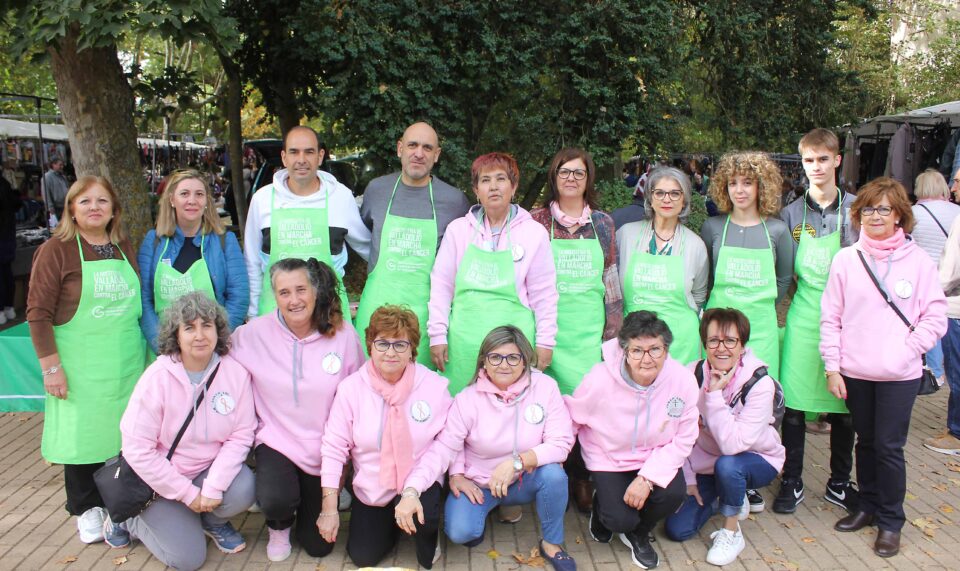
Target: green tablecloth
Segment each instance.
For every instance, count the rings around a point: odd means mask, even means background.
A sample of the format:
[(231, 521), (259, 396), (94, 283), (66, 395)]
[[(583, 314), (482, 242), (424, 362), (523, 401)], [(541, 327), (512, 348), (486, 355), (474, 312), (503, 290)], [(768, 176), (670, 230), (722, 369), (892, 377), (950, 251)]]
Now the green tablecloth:
[(23, 323), (0, 332), (0, 412), (43, 412), (45, 395), (41, 373), (41, 368), (30, 338), (28, 323)]

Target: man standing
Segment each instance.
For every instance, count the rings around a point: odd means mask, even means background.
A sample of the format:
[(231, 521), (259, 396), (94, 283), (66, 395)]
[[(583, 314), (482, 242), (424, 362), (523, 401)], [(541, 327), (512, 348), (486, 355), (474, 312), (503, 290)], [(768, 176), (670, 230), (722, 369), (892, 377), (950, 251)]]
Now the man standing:
[(420, 320), (421, 336), (417, 360), (432, 368), (426, 328), (430, 290), (430, 276), (438, 246), (449, 222), (465, 215), (470, 203), (460, 190), (431, 175), (431, 171), (441, 152), (436, 132), (428, 123), (418, 122), (409, 126), (397, 144), (397, 153), (401, 163), (401, 171), (375, 179), (368, 184), (360, 211), (364, 224), (372, 230), (372, 242), (368, 268), (369, 274), (361, 299), (356, 322), (357, 330), (362, 335), (374, 310), (384, 304), (408, 304)]
[[(344, 241), (364, 259), (368, 259), (370, 247), (370, 231), (361, 221), (356, 200), (351, 191), (330, 174), (318, 170), (323, 155), (316, 132), (304, 125), (291, 128), (284, 138), (281, 160), (285, 168), (275, 172), (272, 183), (254, 194), (248, 214), (244, 235), (244, 251), (250, 285), (250, 303), (247, 316), (253, 317), (273, 310), (276, 306), (269, 278), (269, 268), (280, 259), (291, 257), (306, 259), (312, 257), (331, 266), (342, 280), (348, 256)], [(343, 315), (349, 319), (349, 305), (344, 291), (341, 297)]]
[(781, 375), (786, 407), (782, 428), (782, 439), (786, 454), (780, 490), (772, 509), (778, 513), (793, 513), (804, 498), (802, 475), (805, 441), (805, 413), (827, 413), (830, 424), (830, 473), (824, 499), (853, 513), (858, 506), (859, 494), (850, 480), (853, 463), (854, 431), (845, 403), (826, 390), (824, 365), (819, 352), (821, 300), (833, 257), (841, 248), (852, 245), (858, 238), (851, 226), (849, 212), (855, 197), (838, 192), (835, 173), (840, 164), (839, 141), (834, 133), (825, 129), (813, 129), (800, 140), (799, 149), (809, 186), (803, 198), (794, 201), (782, 211), (781, 217), (793, 233), (795, 253), (794, 269), (797, 288), (787, 315), (781, 363)]
[(68, 191), (69, 184), (63, 172), (64, 164), (63, 160), (58, 157), (54, 157), (50, 162), (49, 169), (44, 175), (44, 199), (47, 207), (50, 214), (54, 214), (58, 220), (62, 217), (66, 195)]

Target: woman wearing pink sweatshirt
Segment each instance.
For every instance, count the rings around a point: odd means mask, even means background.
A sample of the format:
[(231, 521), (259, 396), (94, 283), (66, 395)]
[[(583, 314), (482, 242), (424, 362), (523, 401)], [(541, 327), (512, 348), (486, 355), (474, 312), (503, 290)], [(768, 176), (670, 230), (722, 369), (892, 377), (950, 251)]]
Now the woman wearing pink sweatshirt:
[(692, 373), (667, 354), (673, 337), (668, 325), (651, 311), (637, 311), (627, 315), (617, 338), (605, 342), (602, 347), (603, 361), (592, 368), (572, 396), (564, 397), (576, 428), (584, 461), (591, 474), (596, 492), (590, 516), (590, 534), (596, 542), (608, 543), (614, 532), (620, 533), (620, 540), (630, 548), (633, 562), (646, 570), (658, 566), (659, 557), (648, 538), (654, 527), (679, 507), (685, 496), (684, 480), (681, 468), (696, 441), (698, 433), (697, 385)]
[(233, 335), (234, 355), (251, 373), (254, 399), (259, 422), (255, 444), (257, 501), (265, 517), (269, 535), (267, 554), (271, 561), (283, 561), (291, 554), (290, 531), (295, 522), (297, 538), (301, 546), (310, 556), (321, 557), (331, 553), (334, 544), (322, 539), (316, 524), (321, 508), (321, 445), (324, 429), (338, 385), (362, 366), (364, 357), (357, 333), (343, 318), (336, 276), (330, 266), (313, 259), (286, 258), (271, 266), (270, 277), (278, 308), (238, 328)]
[[(535, 502), (543, 536), (540, 552), (559, 571), (575, 571), (575, 561), (563, 550), (564, 532), (563, 518), (568, 499), (568, 481), (561, 464), (568, 455), (574, 441), (571, 423), (556, 381), (532, 368), (534, 350), (521, 331), (512, 325), (494, 328), (482, 341), (471, 382), (455, 399), (443, 431), (406, 480), (406, 486), (419, 491), (425, 490), (449, 467), (449, 485), (451, 493), (445, 504), (445, 533), (452, 542), (474, 547), (483, 541), (485, 523), (488, 513), (499, 505), (517, 506)], [(396, 510), (408, 512), (413, 499), (405, 497)]]
[[(157, 340), (160, 355), (139, 379), (121, 421), (123, 455), (137, 474), (160, 496), (138, 516), (117, 525), (108, 518), (104, 525), (105, 540), (113, 548), (128, 546), (131, 533), (142, 541), (151, 553), (164, 564), (182, 571), (202, 567), (207, 553), (205, 533), (222, 552), (235, 553), (245, 548), (244, 540), (227, 519), (246, 510), (254, 501), (254, 474), (243, 464), (253, 442), (256, 421), (249, 373), (228, 353), (229, 325), (225, 310), (203, 293), (194, 292), (177, 299), (164, 314)], [(170, 460), (166, 456), (197, 399), (202, 400)]]
[(908, 236), (915, 223), (906, 191), (899, 182), (886, 177), (875, 179), (860, 189), (849, 216), (860, 233), (858, 244), (841, 250), (834, 259), (822, 301), (820, 352), (825, 364), (828, 391), (847, 402), (857, 436), (856, 465), (860, 494), (860, 509), (836, 522), (837, 531), (852, 532), (873, 524), (879, 528), (873, 551), (882, 558), (898, 554), (901, 530), (905, 520), (903, 508), (906, 480), (903, 447), (907, 439), (912, 409), (922, 374), (922, 357), (947, 330), (946, 301), (934, 261)]
[(785, 450), (773, 421), (775, 385), (764, 364), (745, 346), (750, 340), (750, 323), (741, 311), (729, 308), (714, 308), (704, 312), (700, 326), (700, 338), (708, 359), (689, 364), (701, 385), (698, 407), (703, 423), (697, 442), (683, 467), (688, 496), (681, 508), (666, 520), (666, 535), (676, 541), (684, 541), (695, 535), (718, 510), (725, 518), (723, 527), (710, 535), (714, 540), (705, 561), (720, 566), (733, 563), (746, 545), (738, 522), (750, 514), (746, 490), (766, 486), (775, 478), (784, 464)]
[[(403, 488), (406, 479), (444, 425), (452, 399), (448, 393), (447, 380), (415, 361), (421, 333), (416, 314), (407, 307), (387, 305), (374, 310), (364, 334), (370, 361), (339, 385), (323, 436), (321, 477), (324, 491), (322, 511), (317, 522), (322, 536), (330, 543), (335, 543), (339, 527), (338, 496), (344, 464), (350, 460), (354, 468), (353, 496), (347, 552), (357, 567), (375, 567), (394, 547), (400, 531), (415, 536), (417, 559), (422, 568), (431, 569), (441, 553), (438, 542), (442, 475), (429, 483), (426, 489)], [(403, 496), (416, 506), (414, 510), (403, 511), (397, 505)]]
[(473, 189), (479, 201), (465, 216), (450, 223), (445, 232), (431, 275), (428, 328), (432, 361), (450, 382), (451, 394), (456, 395), (474, 376), (476, 355), (483, 337), (495, 327), (509, 324), (517, 326), (528, 339), (535, 340), (537, 360), (532, 364), (543, 370), (550, 365), (557, 332), (557, 308), (558, 298), (555, 267), (547, 231), (522, 208), (511, 203), (519, 182), (519, 170), (512, 156), (501, 153), (492, 153), (476, 158), (471, 169)]

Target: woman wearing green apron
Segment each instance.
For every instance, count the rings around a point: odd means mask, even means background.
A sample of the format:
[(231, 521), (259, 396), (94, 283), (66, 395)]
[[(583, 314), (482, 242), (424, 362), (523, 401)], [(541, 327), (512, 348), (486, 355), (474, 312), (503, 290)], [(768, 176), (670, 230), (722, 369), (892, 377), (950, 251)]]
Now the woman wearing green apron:
[(689, 177), (674, 167), (658, 167), (649, 173), (643, 205), (648, 219), (623, 225), (617, 232), (619, 263), (624, 270), (621, 274), (625, 313), (643, 310), (653, 311), (670, 327), (674, 339), (669, 348), (670, 356), (685, 364), (700, 358), (699, 327), (699, 312), (707, 297), (709, 274), (708, 256), (703, 242), (698, 235), (683, 224), (690, 209), (691, 187)]
[(432, 271), (428, 326), (431, 358), (437, 367), (450, 381), (449, 389), (454, 396), (469, 382), (477, 367), (478, 351), (482, 340), (491, 329), (501, 325), (514, 325), (535, 341), (539, 367), (546, 368), (550, 365), (557, 332), (557, 299), (556, 274), (547, 232), (526, 211), (510, 202), (517, 188), (520, 173), (513, 158), (503, 153), (490, 153), (475, 160), (472, 167), (473, 190), (480, 202), (463, 217), (452, 222), (447, 228)]
[(750, 320), (750, 340), (748, 345), (756, 356), (767, 365), (771, 376), (779, 380), (779, 333), (776, 304), (787, 291), (793, 274), (793, 251), (792, 238), (786, 225), (775, 217), (779, 210), (782, 179), (777, 166), (766, 154), (757, 152), (741, 152), (722, 156), (711, 182), (710, 195), (723, 214), (706, 220), (700, 233), (712, 259), (712, 287), (706, 308), (733, 307), (743, 312)]
[[(402, 177), (398, 176), (387, 207), (381, 235), (379, 254), (376, 265), (368, 277), (360, 301), (355, 322), (358, 333), (363, 336), (369, 323), (370, 317), (376, 309), (385, 304), (407, 305), (417, 316), (421, 326), (427, 323), (430, 288), (430, 274), (436, 257), (438, 237), (432, 181), (427, 183), (433, 215), (430, 219), (417, 219), (393, 215), (389, 212)], [(428, 335), (422, 335), (418, 349), (417, 361), (426, 366), (433, 367), (430, 356)]]
[(103, 540), (104, 505), (93, 479), (93, 472), (120, 450), (119, 422), (133, 388), (144, 368), (145, 344), (138, 325), (141, 310), (139, 280), (130, 243), (122, 237), (119, 201), (108, 180), (86, 175), (72, 185), (66, 197), (66, 212), (52, 238), (38, 249), (34, 259), (28, 299), (28, 320), (42, 370), (46, 398), (41, 453), (48, 462), (63, 464), (68, 513), (76, 515), (80, 539), (87, 544)]
[(143, 313), (141, 319), (141, 328), (151, 350), (156, 353), (156, 341), (160, 318), (165, 308), (179, 297), (192, 291), (201, 291), (224, 307), (227, 311), (231, 330), (243, 323), (249, 302), (249, 289), (244, 257), (234, 233), (225, 231), (207, 182), (202, 174), (193, 170), (180, 170), (169, 175), (164, 193), (159, 202), (156, 229), (148, 232), (140, 247), (138, 262), (142, 279), (141, 294)]

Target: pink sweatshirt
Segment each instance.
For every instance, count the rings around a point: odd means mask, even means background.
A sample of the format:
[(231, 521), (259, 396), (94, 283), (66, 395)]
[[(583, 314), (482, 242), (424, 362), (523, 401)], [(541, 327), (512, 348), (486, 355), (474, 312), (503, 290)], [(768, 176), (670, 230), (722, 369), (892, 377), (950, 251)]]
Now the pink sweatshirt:
[[(523, 257), (514, 264), (516, 287), (520, 302), (533, 311), (536, 322), (536, 346), (552, 349), (555, 345), (558, 293), (556, 287), (556, 273), (547, 231), (522, 208), (517, 207), (517, 212), (509, 223), (511, 244), (523, 248)], [(431, 273), (431, 288), (429, 304), (428, 332), (431, 346), (447, 344), (449, 317), (455, 290), (455, 282), (460, 263), (469, 244), (480, 246), (492, 239), (488, 223), (481, 225), (479, 218), (480, 206), (475, 204), (466, 215), (451, 222), (446, 230)], [(500, 238), (498, 251), (508, 248), (507, 234), (505, 229)]]
[(265, 444), (281, 453), (309, 475), (321, 475), (321, 442), (325, 425), (339, 384), (363, 365), (364, 357), (358, 336), (351, 324), (345, 322), (332, 338), (315, 333), (301, 341), (279, 320), (278, 311), (255, 318), (236, 329), (232, 337), (233, 349), (231, 353), (251, 373), (256, 411), (259, 422), (256, 435), (256, 445)]
[[(773, 425), (773, 399), (775, 387), (769, 375), (758, 381), (751, 389), (744, 405), (738, 398), (733, 409), (728, 404), (739, 392), (741, 388), (752, 376), (755, 370), (765, 364), (752, 354), (748, 347), (743, 354), (733, 378), (723, 390), (708, 392), (710, 373), (710, 364), (706, 360), (703, 367), (704, 383), (700, 393), (698, 407), (704, 425), (689, 457), (683, 466), (686, 483), (691, 485), (696, 483), (695, 474), (714, 474), (714, 463), (720, 455), (731, 456), (744, 452), (755, 452), (778, 471), (782, 469), (785, 459), (785, 450), (777, 430)], [(696, 361), (689, 365), (691, 372), (695, 369)]]
[(697, 439), (699, 412), (697, 408), (698, 388), (694, 375), (681, 364), (668, 356), (660, 373), (649, 387), (640, 390), (622, 376), (625, 359), (618, 338), (602, 343), (603, 362), (596, 364), (587, 374), (572, 396), (564, 397), (578, 433), (582, 454), (587, 468), (592, 471), (619, 472), (634, 471), (659, 487), (666, 487), (677, 475)]
[(533, 449), (539, 466), (564, 461), (573, 445), (574, 437), (570, 418), (555, 380), (536, 370), (531, 370), (530, 387), (512, 403), (506, 404), (492, 394), (478, 391), (474, 382), (456, 396), (448, 414), (446, 425), (426, 454), (407, 478), (406, 485), (424, 491), (449, 468), (450, 475), (461, 474), (481, 486), (486, 486), (494, 468), (505, 460), (512, 458), (515, 449), (518, 454)]
[[(821, 330), (820, 351), (827, 371), (838, 371), (853, 378), (876, 381), (899, 381), (919, 378), (922, 372), (921, 355), (933, 347), (947, 331), (947, 303), (940, 283), (936, 264), (909, 238), (904, 244), (891, 254), (892, 262), (887, 277), (887, 260), (877, 261), (873, 270), (883, 282), (893, 301), (915, 328), (912, 333), (889, 306), (872, 281), (857, 255), (861, 248), (860, 242), (837, 253), (831, 265), (829, 277), (821, 303)], [(864, 253), (869, 264), (871, 257)]]
[[(162, 497), (189, 505), (201, 494), (212, 499), (220, 499), (239, 471), (253, 443), (256, 420), (249, 373), (228, 354), (221, 358), (218, 373), (169, 462), (166, 457), (171, 445), (197, 399), (204, 390), (207, 378), (199, 385), (192, 385), (181, 362), (168, 356), (160, 356), (146, 370), (137, 383), (120, 423), (123, 455), (137, 474)], [(201, 490), (191, 481), (208, 467), (209, 471)]]
[[(321, 473), (323, 487), (338, 488), (344, 464), (350, 458), (354, 467), (353, 489), (360, 501), (369, 506), (384, 506), (399, 494), (399, 490), (384, 488), (380, 483), (381, 442), (387, 415), (387, 406), (382, 396), (374, 390), (365, 366), (340, 383), (323, 435), (322, 452), (323, 461)], [(407, 421), (412, 439), (414, 467), (444, 426), (452, 400), (447, 389), (448, 381), (423, 365), (417, 364), (413, 389), (402, 407), (410, 412)], [(434, 481), (441, 481), (439, 476)]]

